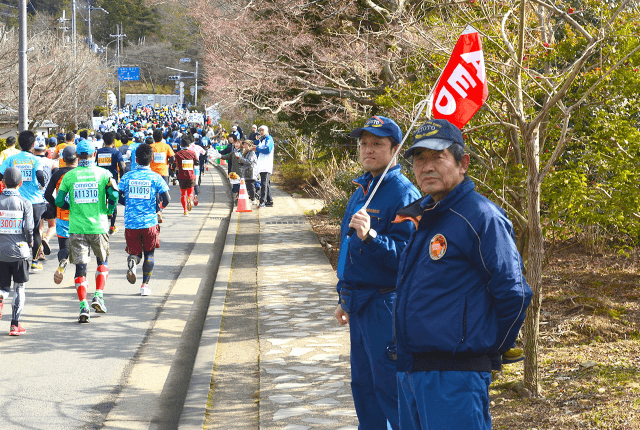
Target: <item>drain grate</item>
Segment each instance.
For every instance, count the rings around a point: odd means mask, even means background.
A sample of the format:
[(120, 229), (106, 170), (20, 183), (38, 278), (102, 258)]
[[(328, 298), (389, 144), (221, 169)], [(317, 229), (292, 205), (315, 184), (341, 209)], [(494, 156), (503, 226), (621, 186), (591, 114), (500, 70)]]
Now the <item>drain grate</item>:
[(229, 218), (227, 217), (220, 217), (212, 216), (207, 218), (210, 218), (208, 219), (219, 220), (224, 220)]
[(285, 224), (304, 224), (304, 222), (302, 221), (268, 221), (264, 223), (268, 225)]

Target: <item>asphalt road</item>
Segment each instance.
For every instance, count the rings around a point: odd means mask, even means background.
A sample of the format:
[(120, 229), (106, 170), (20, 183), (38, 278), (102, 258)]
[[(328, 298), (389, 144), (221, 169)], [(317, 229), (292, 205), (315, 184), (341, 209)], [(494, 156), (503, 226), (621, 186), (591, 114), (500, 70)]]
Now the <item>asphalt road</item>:
[[(185, 342), (183, 332), (197, 312), (196, 298), (202, 295), (200, 284), (204, 284), (203, 266), (210, 264), (209, 255), (210, 246), (199, 253), (204, 264), (197, 263), (192, 254), (197, 241), (207, 236), (211, 245), (219, 230), (229, 225), (222, 221), (228, 214), (228, 197), (214, 168), (203, 179), (200, 195), (200, 205), (194, 209), (189, 217), (183, 217), (178, 186), (171, 187), (171, 203), (165, 210), (164, 222), (161, 226), (161, 248), (156, 251), (153, 277), (150, 284), (154, 294), (146, 297), (139, 296), (140, 280), (133, 286), (126, 281), (126, 260), (123, 218), (124, 207), (119, 206), (118, 222), (119, 232), (111, 236), (109, 264), (110, 273), (105, 292), (106, 314), (97, 314), (92, 311), (90, 324), (78, 324), (79, 305), (73, 282), (74, 266), (69, 266), (62, 285), (53, 283), (53, 274), (57, 266), (57, 243), (52, 244), (52, 253), (44, 263), (44, 270), (32, 275), (26, 287), (26, 300), (21, 322), (28, 332), (20, 337), (8, 336), (11, 313), (10, 300), (5, 305), (0, 329), (0, 429), (137, 428), (150, 428), (149, 424), (158, 419), (158, 410), (169, 416), (179, 416), (182, 406), (171, 395), (158, 399), (161, 392), (171, 392), (171, 384), (186, 380), (188, 375), (172, 375), (172, 369), (178, 367), (184, 372), (189, 370), (188, 364), (179, 366), (181, 345)], [(95, 264), (89, 264), (88, 300), (93, 297)], [(214, 206), (216, 195), (219, 202)], [(163, 428), (161, 421), (156, 427)]]

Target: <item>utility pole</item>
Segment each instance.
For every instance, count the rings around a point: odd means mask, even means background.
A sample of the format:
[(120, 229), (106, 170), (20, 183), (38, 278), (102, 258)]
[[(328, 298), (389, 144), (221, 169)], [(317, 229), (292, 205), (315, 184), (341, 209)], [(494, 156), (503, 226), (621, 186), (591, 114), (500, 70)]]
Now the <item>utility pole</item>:
[[(73, 58), (74, 70), (77, 74), (77, 49), (76, 28), (76, 0), (72, 0), (72, 36), (73, 54)], [(74, 122), (74, 126), (78, 127), (77, 126), (77, 111), (78, 107), (77, 96), (77, 76), (73, 79), (74, 85), (74, 117), (73, 115)]]
[(194, 101), (194, 105), (197, 106), (198, 94), (198, 61), (196, 61), (195, 64), (195, 88)]
[[(116, 39), (116, 46), (117, 68), (121, 67), (120, 66), (120, 61), (121, 43), (122, 39), (127, 37), (126, 34), (121, 33), (122, 29), (122, 26), (117, 24), (117, 34), (112, 34), (109, 36)], [(118, 76), (118, 110), (120, 109), (121, 91), (121, 84)]]
[(20, 23), (19, 28), (20, 32), (19, 39), (19, 116), (18, 129), (20, 132), (28, 129), (28, 110), (27, 87), (27, 14), (26, 9), (27, 5), (26, 0), (20, 0), (20, 4), (19, 19)]
[(99, 10), (107, 14), (109, 14), (110, 13), (101, 7), (97, 7), (89, 5), (85, 8), (88, 10), (88, 33), (87, 40), (89, 47), (89, 49), (93, 52), (95, 52), (91, 29), (91, 11), (94, 10)]
[(62, 17), (57, 20), (60, 24), (62, 26), (57, 28), (62, 31), (62, 41), (65, 46), (68, 42), (67, 38), (66, 33), (70, 28), (66, 26), (66, 21), (70, 21), (71, 20), (66, 18), (66, 10), (63, 10)]

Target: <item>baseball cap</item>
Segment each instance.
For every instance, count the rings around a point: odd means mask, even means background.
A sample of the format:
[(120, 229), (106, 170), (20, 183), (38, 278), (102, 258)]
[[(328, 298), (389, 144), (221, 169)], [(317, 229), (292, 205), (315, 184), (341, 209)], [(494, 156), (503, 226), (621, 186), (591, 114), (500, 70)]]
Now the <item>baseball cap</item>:
[(19, 185), (22, 180), (22, 176), (21, 172), (18, 168), (12, 167), (8, 167), (5, 171), (3, 178), (7, 188), (14, 188)]
[(391, 119), (381, 116), (373, 116), (367, 120), (363, 127), (352, 130), (349, 137), (360, 138), (365, 131), (380, 137), (388, 137), (395, 143), (400, 143), (402, 140), (402, 132), (399, 126)]
[(74, 145), (68, 145), (63, 149), (62, 153), (62, 157), (64, 161), (66, 161), (73, 162), (76, 158), (76, 146)]
[(47, 149), (46, 140), (41, 136), (38, 137), (40, 138), (37, 138), (34, 144), (34, 150), (45, 150)]
[(78, 143), (76, 147), (76, 153), (79, 154), (84, 154), (82, 153), (89, 155), (93, 154), (95, 151), (95, 147), (93, 141), (90, 141), (86, 139), (81, 139)]
[(427, 121), (420, 126), (414, 134), (414, 143), (404, 154), (405, 159), (411, 157), (416, 148), (425, 148), (440, 151), (445, 149), (455, 143), (461, 145), (464, 149), (464, 143), (461, 131), (455, 126), (445, 119), (433, 119)]
[(50, 139), (49, 137), (48, 143), (50, 146), (54, 146), (57, 145), (58, 139), (55, 137), (51, 137)]
[(233, 125), (231, 129), (234, 131), (238, 130), (237, 129), (237, 126)]

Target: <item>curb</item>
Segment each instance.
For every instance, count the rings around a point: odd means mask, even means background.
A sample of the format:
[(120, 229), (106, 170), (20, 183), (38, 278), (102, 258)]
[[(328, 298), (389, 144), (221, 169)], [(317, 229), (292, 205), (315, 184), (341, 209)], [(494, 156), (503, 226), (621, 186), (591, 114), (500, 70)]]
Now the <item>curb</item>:
[[(228, 284), (231, 272), (231, 267), (235, 244), (238, 221), (238, 213), (232, 209), (227, 230), (226, 237), (213, 287), (211, 297), (207, 311), (188, 389), (182, 413), (178, 425), (179, 429), (196, 429), (200, 430), (204, 427), (205, 416), (220, 332)], [(216, 165), (217, 170), (224, 171)]]

